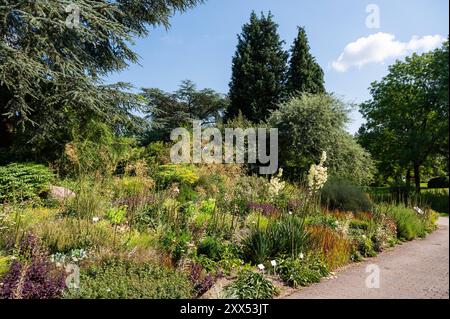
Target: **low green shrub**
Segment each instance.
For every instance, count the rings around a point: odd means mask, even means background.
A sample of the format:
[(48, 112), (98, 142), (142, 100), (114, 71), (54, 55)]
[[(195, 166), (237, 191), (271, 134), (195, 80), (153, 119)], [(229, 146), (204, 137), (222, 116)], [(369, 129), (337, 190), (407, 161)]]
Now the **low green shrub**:
[(364, 220), (356, 219), (352, 219), (350, 222), (350, 223), (349, 227), (355, 229), (368, 230), (370, 226), (369, 222)]
[(199, 179), (199, 177), (194, 166), (188, 165), (184, 165), (168, 164), (166, 165), (162, 165), (159, 167), (159, 171), (156, 176), (158, 184), (163, 188), (168, 186), (173, 183), (177, 183), (190, 185), (194, 185)]
[[(354, 241), (354, 247), (353, 249), (358, 251), (360, 256), (364, 258), (369, 257), (375, 257), (377, 254), (375, 250), (374, 242), (373, 242), (371, 238), (364, 234), (360, 235), (357, 235), (353, 237)], [(356, 252), (352, 251), (352, 255)]]
[(238, 275), (237, 279), (231, 284), (225, 288), (225, 295), (227, 298), (244, 299), (271, 299), (275, 296), (278, 295), (278, 291), (272, 282), (265, 278), (262, 274), (258, 273), (248, 270), (242, 270)]
[(412, 209), (402, 206), (390, 206), (388, 212), (389, 216), (393, 218), (397, 226), (397, 237), (402, 240), (412, 240), (417, 237), (424, 237), (426, 234), (426, 229), (425, 224), (426, 220), (426, 216), (420, 217), (418, 213)]
[(278, 259), (277, 261), (276, 272), (285, 283), (295, 288), (306, 286), (313, 283), (319, 282), (321, 278), (329, 275), (329, 271), (328, 268), (319, 255), (310, 254), (306, 256), (301, 256), (304, 258), (294, 258)]
[(90, 265), (86, 268), (81, 270), (80, 279), (80, 289), (75, 289), (71, 290), (66, 294), (65, 298), (88, 299), (184, 299), (191, 298), (193, 293), (193, 288), (186, 275), (181, 272), (148, 263), (139, 263), (129, 260), (125, 260), (117, 258), (102, 260), (99, 264)]
[(343, 211), (351, 211), (355, 212), (360, 211), (372, 211), (373, 207), (373, 204), (369, 196), (360, 188), (344, 180), (332, 178), (327, 181), (327, 182), (322, 190), (321, 198), (322, 204), (327, 206), (331, 209), (335, 209)]
[(0, 202), (18, 200), (34, 199), (44, 192), (48, 191), (51, 182), (54, 178), (53, 174), (45, 165), (30, 163), (12, 163), (5, 166), (0, 166)]
[(224, 252), (224, 247), (223, 245), (217, 238), (208, 236), (204, 240), (200, 242), (197, 248), (197, 254), (200, 255), (204, 255), (208, 257), (210, 259), (214, 261), (218, 261), (221, 260), (221, 257)]

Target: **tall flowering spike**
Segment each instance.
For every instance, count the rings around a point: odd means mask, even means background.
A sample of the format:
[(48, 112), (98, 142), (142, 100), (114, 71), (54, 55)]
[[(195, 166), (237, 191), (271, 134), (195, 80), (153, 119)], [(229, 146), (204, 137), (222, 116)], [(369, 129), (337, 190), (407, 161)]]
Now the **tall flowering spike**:
[(318, 165), (314, 164), (311, 165), (308, 176), (308, 186), (311, 192), (316, 192), (322, 189), (327, 181), (328, 178), (327, 167), (324, 166), (325, 163), (327, 158), (327, 153), (324, 151), (321, 158), (320, 162)]
[(280, 169), (276, 177), (272, 177), (269, 184), (269, 191), (271, 196), (274, 197), (278, 196), (281, 191), (285, 188), (285, 182), (284, 182), (281, 180), (283, 172), (283, 171), (280, 167)]

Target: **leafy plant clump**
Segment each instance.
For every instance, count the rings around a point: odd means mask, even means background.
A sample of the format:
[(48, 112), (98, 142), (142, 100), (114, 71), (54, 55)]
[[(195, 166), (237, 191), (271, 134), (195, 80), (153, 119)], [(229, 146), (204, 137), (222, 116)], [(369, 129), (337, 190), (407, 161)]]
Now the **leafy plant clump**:
[(283, 216), (281, 219), (272, 221), (265, 229), (257, 226), (253, 228), (253, 229), (249, 236), (244, 239), (242, 243), (245, 260), (257, 264), (262, 263), (271, 258), (277, 257), (281, 255), (287, 255), (296, 256), (307, 248), (309, 236), (304, 224), (304, 220), (294, 216)]
[(230, 285), (226, 287), (225, 292), (226, 297), (230, 298), (241, 299), (271, 299), (275, 296), (278, 295), (278, 291), (271, 281), (265, 278), (262, 274), (258, 273), (248, 270), (242, 270), (239, 274), (236, 280)]
[(310, 285), (308, 284), (319, 282), (321, 278), (329, 275), (329, 271), (327, 266), (322, 260), (319, 255), (312, 255), (302, 256), (302, 258), (293, 258), (279, 259), (277, 263), (277, 273), (284, 282), (295, 288)]
[(0, 286), (0, 299), (55, 299), (61, 297), (66, 286), (65, 281), (66, 276), (64, 270), (57, 268), (50, 260), (46, 249), (42, 247), (38, 239), (33, 234), (28, 234), (21, 242), (18, 253), (19, 258), (12, 262), (9, 270), (4, 277)]
[(12, 163), (5, 166), (0, 166), (0, 202), (16, 200), (34, 199), (49, 189), (50, 183), (54, 178), (53, 173), (44, 165), (29, 163)]
[(81, 271), (80, 282), (80, 289), (75, 289), (68, 292), (66, 298), (91, 299), (169, 299), (192, 298), (192, 287), (186, 275), (180, 272), (148, 263), (141, 263), (130, 260), (115, 258), (111, 258), (89, 266)]
[(360, 188), (344, 180), (334, 178), (329, 180), (325, 185), (322, 191), (322, 195), (321, 199), (323, 205), (327, 206), (331, 209), (335, 209), (345, 211), (354, 211), (352, 212), (364, 211), (368, 212), (373, 210), (373, 204), (369, 196)]
[(224, 252), (224, 247), (220, 241), (216, 238), (212, 237), (207, 237), (198, 245), (197, 252), (198, 255), (204, 255), (208, 257), (210, 259), (214, 261), (219, 261)]

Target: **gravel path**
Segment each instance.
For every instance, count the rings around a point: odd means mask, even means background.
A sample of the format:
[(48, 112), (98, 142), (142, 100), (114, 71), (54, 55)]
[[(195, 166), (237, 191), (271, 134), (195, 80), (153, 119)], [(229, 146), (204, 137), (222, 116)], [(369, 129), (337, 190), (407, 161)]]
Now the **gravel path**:
[[(382, 253), (376, 257), (367, 260), (361, 263), (349, 265), (336, 272), (337, 279), (323, 279), (320, 283), (301, 289), (285, 298), (292, 299), (315, 299), (319, 298), (344, 299), (401, 299), (405, 298), (418, 299), (449, 299), (449, 218), (440, 218), (438, 222), (439, 229), (425, 239), (408, 242)], [(378, 265), (380, 273), (379, 288), (366, 288), (366, 278), (372, 274), (365, 270), (370, 265)]]

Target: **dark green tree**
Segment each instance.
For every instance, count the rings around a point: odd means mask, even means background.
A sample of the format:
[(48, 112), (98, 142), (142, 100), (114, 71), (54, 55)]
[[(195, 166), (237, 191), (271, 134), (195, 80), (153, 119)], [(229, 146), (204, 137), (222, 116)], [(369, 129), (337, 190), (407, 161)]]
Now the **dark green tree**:
[(192, 81), (186, 80), (181, 83), (178, 90), (173, 93), (168, 93), (158, 89), (143, 89), (143, 95), (147, 104), (145, 112), (150, 122), (150, 130), (147, 135), (148, 141), (161, 140), (169, 140), (171, 129), (192, 125), (192, 120), (201, 120), (204, 125), (215, 123), (221, 118), (228, 104), (228, 97), (218, 93), (211, 89), (206, 89), (198, 90)]
[(110, 72), (118, 71), (137, 61), (137, 55), (131, 50), (130, 45), (135, 37), (143, 37), (147, 35), (150, 27), (160, 25), (169, 27), (169, 19), (176, 11), (184, 11), (202, 1), (200, 0), (144, 0), (140, 1), (118, 0), (114, 1), (104, 0), (91, 1), (83, 0), (73, 1), (63, 0), (41, 1), (11, 1), (1, 0), (0, 8), (0, 149), (7, 150), (19, 148), (35, 156), (55, 154), (71, 138), (72, 132), (80, 131), (88, 120), (96, 119), (108, 124), (120, 132), (137, 122), (131, 111), (140, 105), (139, 97), (128, 93), (128, 86), (123, 84), (107, 85), (102, 84), (102, 78)]
[(328, 154), (326, 164), (330, 175), (350, 181), (360, 185), (367, 185), (372, 182), (375, 166), (369, 153), (361, 147), (351, 135), (345, 131), (345, 127), (349, 120), (348, 115), (349, 107), (339, 99), (331, 95), (323, 94), (312, 94), (306, 93), (299, 96), (295, 96), (280, 105), (278, 110), (272, 113), (268, 121), (270, 127), (277, 127), (279, 131), (279, 161), (284, 170), (284, 176), (295, 181), (301, 181), (306, 179), (311, 165), (319, 162), (324, 151)]
[(256, 122), (264, 120), (283, 98), (285, 86), (286, 71), (286, 67), (288, 55), (283, 49), (283, 44), (277, 32), (277, 24), (273, 21), (271, 12), (266, 17), (263, 13), (259, 18), (254, 11), (251, 15), (249, 23), (244, 25), (241, 33), (238, 37), (238, 41), (237, 50), (233, 59), (232, 72), (232, 79), (230, 83), (230, 105), (227, 111), (226, 118), (232, 118), (237, 116), (241, 112), (249, 120)]
[(324, 72), (313, 56), (311, 55), (306, 32), (303, 27), (298, 27), (298, 35), (291, 48), (291, 53), (287, 81), (287, 92), (290, 94), (307, 93), (316, 94), (325, 93), (324, 80)]
[(449, 86), (449, 46), (447, 41), (442, 47), (434, 51), (420, 55), (414, 54), (403, 61), (398, 61), (388, 69), (390, 73), (379, 82), (374, 82), (371, 87), (372, 99), (361, 105), (361, 111), (367, 122), (359, 131), (359, 140), (373, 155), (379, 164), (380, 171), (384, 173), (384, 177), (405, 178), (408, 183), (413, 173), (416, 190), (420, 192), (421, 171), (432, 157), (442, 156), (448, 160), (449, 114), (448, 94)]

